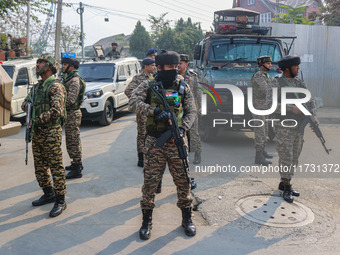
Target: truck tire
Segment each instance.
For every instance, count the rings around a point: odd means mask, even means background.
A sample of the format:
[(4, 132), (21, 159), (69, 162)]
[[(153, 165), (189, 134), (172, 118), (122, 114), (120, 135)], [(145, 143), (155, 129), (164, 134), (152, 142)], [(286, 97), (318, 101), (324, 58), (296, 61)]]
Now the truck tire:
[(106, 126), (110, 125), (113, 119), (114, 111), (113, 105), (110, 100), (105, 101), (104, 110), (100, 121), (99, 122), (100, 125), (105, 126)]

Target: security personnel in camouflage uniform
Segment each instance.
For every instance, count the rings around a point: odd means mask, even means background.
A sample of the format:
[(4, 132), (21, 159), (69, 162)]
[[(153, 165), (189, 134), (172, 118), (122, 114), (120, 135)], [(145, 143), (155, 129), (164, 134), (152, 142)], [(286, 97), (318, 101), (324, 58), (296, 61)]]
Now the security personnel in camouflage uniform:
[[(288, 127), (296, 124), (292, 121), (285, 121), (286, 127), (282, 126), (280, 121), (275, 121), (275, 136), (274, 140), (279, 157), (279, 164), (282, 169), (280, 172), (281, 177), (281, 181), (278, 188), (283, 191), (283, 197), (285, 201), (292, 203), (294, 199), (293, 196), (299, 196), (300, 194), (292, 188), (290, 182), (294, 173), (294, 169), (298, 164), (298, 159), (302, 150), (303, 142), (303, 134), (298, 132), (299, 126), (293, 127)], [(278, 88), (278, 105), (276, 111), (276, 119), (293, 119), (300, 123), (303, 119), (303, 114), (297, 106), (293, 105), (287, 105), (286, 112), (287, 112), (286, 116), (281, 116), (281, 100), (280, 96), (282, 87), (289, 87), (306, 88), (305, 82), (297, 77), (299, 69), (300, 59), (298, 56), (286, 56), (278, 62), (279, 67), (283, 72), (282, 77), (277, 77), (272, 80), (268, 89), (267, 96), (267, 104), (269, 108), (272, 104), (272, 88)], [(307, 104), (308, 104), (309, 109), (317, 122), (318, 123), (315, 115), (316, 111), (315, 103), (312, 98)], [(287, 98), (304, 98), (304, 94), (300, 96), (299, 93), (287, 93)]]
[(184, 80), (189, 86), (193, 94), (196, 106), (197, 110), (198, 109), (196, 117), (192, 126), (188, 133), (189, 134), (191, 150), (195, 152), (194, 160), (193, 163), (198, 165), (201, 161), (201, 142), (198, 130), (198, 113), (200, 109), (202, 95), (201, 90), (198, 89), (199, 85), (198, 83), (197, 74), (192, 71), (191, 72), (188, 68), (189, 62), (189, 56), (185, 54), (180, 54), (180, 63), (178, 67), (179, 73), (183, 76)]
[[(168, 129), (169, 121), (169, 117), (168, 113), (164, 111), (164, 106), (161, 101), (151, 89), (156, 82), (161, 81), (170, 106), (172, 111), (176, 114), (181, 132), (184, 137), (186, 130), (189, 130), (197, 114), (192, 93), (187, 85), (177, 77), (177, 66), (179, 63), (179, 56), (176, 52), (170, 51), (164, 51), (156, 57), (156, 64), (159, 72), (155, 79), (142, 82), (133, 92), (129, 104), (129, 110), (135, 111), (139, 114), (145, 114), (147, 117), (147, 135), (144, 150), (145, 159), (144, 166), (144, 184), (142, 188), (142, 194), (141, 207), (143, 214), (143, 222), (139, 232), (141, 239), (149, 239), (152, 226), (152, 213), (155, 206), (154, 202), (156, 190), (164, 172), (167, 163), (174, 182), (177, 187), (178, 202), (177, 205), (182, 211), (182, 226), (184, 227), (186, 235), (193, 236), (196, 234), (196, 228), (191, 219), (192, 200), (190, 190), (190, 186), (187, 180), (183, 163), (179, 156), (177, 148), (172, 139), (169, 139), (162, 148), (156, 148), (156, 140)], [(154, 89), (162, 90), (159, 86)]]
[(116, 59), (120, 58), (120, 53), (121, 52), (117, 51), (118, 44), (116, 43), (112, 43), (112, 47), (111, 51), (107, 53), (105, 57), (110, 57)]
[(67, 170), (72, 170), (66, 175), (66, 179), (78, 178), (82, 178), (82, 172), (83, 168), (82, 161), (82, 152), (80, 134), (80, 128), (82, 115), (80, 107), (84, 99), (85, 89), (85, 83), (78, 73), (79, 63), (75, 58), (70, 57), (62, 58), (62, 66), (64, 75), (63, 80), (63, 84), (65, 87), (67, 94), (66, 103), (67, 117), (65, 126), (66, 146), (69, 156), (72, 160), (71, 165), (64, 168)]
[[(270, 56), (262, 56), (257, 59), (257, 61), (260, 70), (254, 73), (251, 79), (251, 85), (253, 89), (253, 103), (254, 107), (258, 110), (266, 110), (266, 95), (269, 82), (270, 84), (271, 79), (267, 72), (271, 69), (272, 65), (272, 60)], [(262, 121), (261, 123), (255, 124), (258, 127), (254, 127), (255, 145), (256, 154), (254, 163), (267, 166), (273, 162), (266, 160), (266, 158), (273, 158), (273, 156), (268, 154), (265, 150), (265, 146), (267, 141), (268, 131), (268, 125), (266, 120), (269, 116), (259, 115), (253, 114), (254, 119), (258, 119)], [(260, 126), (263, 122), (264, 124)]]
[[(50, 213), (50, 217), (55, 217), (59, 215), (66, 209), (65, 196), (66, 191), (65, 176), (65, 172), (63, 162), (61, 145), (62, 139), (62, 123), (66, 113), (64, 106), (66, 95), (65, 87), (57, 81), (53, 76), (57, 71), (59, 66), (53, 57), (46, 55), (37, 60), (36, 70), (37, 76), (41, 76), (41, 79), (37, 85), (35, 85), (28, 96), (22, 104), (22, 109), (27, 111), (27, 101), (33, 101), (32, 118), (32, 122), (31, 126), (33, 135), (32, 138), (32, 147), (34, 159), (35, 173), (39, 186), (44, 190), (44, 195), (39, 199), (32, 202), (33, 206), (38, 206), (50, 203), (55, 202), (54, 206)], [(53, 188), (50, 176), (51, 174), (53, 181)]]
[(148, 58), (156, 59), (155, 58), (157, 55), (157, 51), (158, 53), (157, 48), (151, 48), (147, 51), (146, 56)]
[[(151, 58), (144, 58), (142, 62), (142, 72), (133, 77), (132, 81), (129, 83), (125, 91), (126, 96), (130, 99), (132, 91), (140, 84), (144, 81), (149, 79), (153, 77), (153, 73), (155, 72), (156, 68), (155, 64), (155, 60)], [(147, 116), (143, 115), (136, 114), (137, 128), (137, 143), (138, 161), (137, 165), (141, 167), (145, 166), (144, 165), (143, 160), (143, 149), (146, 136), (146, 122)]]

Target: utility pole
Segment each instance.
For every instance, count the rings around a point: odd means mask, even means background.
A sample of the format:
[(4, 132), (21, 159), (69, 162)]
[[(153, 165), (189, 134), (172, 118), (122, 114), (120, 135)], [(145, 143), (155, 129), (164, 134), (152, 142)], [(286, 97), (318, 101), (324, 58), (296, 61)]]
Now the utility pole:
[(56, 31), (55, 32), (56, 36), (55, 37), (55, 58), (59, 63), (60, 59), (60, 46), (61, 28), (62, 10), (62, 0), (58, 0), (57, 13)]
[(80, 40), (81, 40), (80, 44), (82, 48), (82, 59), (85, 59), (84, 45), (84, 41), (83, 24), (83, 18), (84, 8), (82, 4), (82, 2), (79, 3), (80, 7), (77, 9), (77, 13), (80, 14), (81, 31)]
[(26, 56), (29, 56), (30, 54), (30, 0), (28, 0), (27, 3), (27, 20), (26, 37)]

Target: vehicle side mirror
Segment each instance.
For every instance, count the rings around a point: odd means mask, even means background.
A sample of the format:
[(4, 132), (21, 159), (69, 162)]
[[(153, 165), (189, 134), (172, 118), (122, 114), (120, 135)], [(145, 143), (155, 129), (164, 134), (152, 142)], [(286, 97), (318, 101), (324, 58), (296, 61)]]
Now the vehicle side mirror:
[(21, 80), (17, 80), (15, 84), (15, 86), (27, 85), (29, 83), (28, 79), (19, 79)]
[(202, 47), (201, 45), (195, 45), (194, 54), (194, 60), (200, 60), (201, 53)]
[(126, 81), (127, 79), (128, 78), (124, 75), (119, 75), (117, 79), (117, 81)]

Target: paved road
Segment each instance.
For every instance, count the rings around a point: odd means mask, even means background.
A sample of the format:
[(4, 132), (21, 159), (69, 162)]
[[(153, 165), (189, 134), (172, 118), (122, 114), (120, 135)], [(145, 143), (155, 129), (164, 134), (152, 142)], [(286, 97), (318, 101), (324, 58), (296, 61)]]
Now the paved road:
[[(36, 208), (31, 206), (31, 201), (40, 196), (41, 192), (35, 180), (31, 147), (28, 167), (24, 162), (25, 154), (24, 129), (18, 135), (1, 139), (0, 156), (0, 254), (187, 254), (191, 252), (198, 254), (283, 254), (294, 249), (294, 254), (338, 254), (340, 233), (340, 193), (338, 189), (340, 173), (327, 175), (308, 176), (299, 172), (293, 183), (303, 195), (296, 200), (311, 208), (315, 216), (314, 222), (306, 226), (298, 228), (274, 228), (256, 224), (241, 217), (235, 210), (235, 203), (241, 198), (249, 195), (275, 193), (278, 181), (277, 174), (245, 173), (199, 173), (198, 170), (211, 165), (232, 165), (238, 168), (253, 164), (254, 157), (252, 133), (240, 133), (220, 132), (218, 141), (203, 145), (203, 160), (201, 166), (191, 168), (192, 174), (198, 181), (198, 187), (194, 194), (203, 201), (194, 217), (198, 230), (197, 236), (193, 238), (186, 237), (180, 225), (181, 219), (180, 211), (176, 206), (176, 193), (168, 171), (165, 176), (163, 192), (157, 198), (151, 239), (147, 241), (140, 241), (137, 234), (142, 220), (139, 204), (141, 194), (142, 172), (136, 165), (137, 161), (135, 145), (136, 127), (134, 114), (122, 111), (110, 126), (103, 127), (90, 123), (85, 123), (81, 128), (84, 158), (84, 178), (67, 181), (67, 210), (57, 218), (48, 218), (52, 204)], [(322, 127), (328, 146), (334, 150), (330, 156), (326, 155), (318, 141), (311, 132), (307, 131), (305, 147), (301, 156), (301, 163), (332, 164), (338, 163), (340, 131), (340, 127), (336, 125), (326, 125)], [(64, 163), (69, 165), (69, 160), (63, 143)], [(275, 153), (274, 145), (269, 144), (268, 150)], [(274, 159), (274, 165), (277, 164), (277, 155)]]

